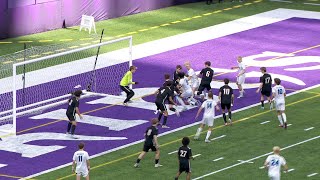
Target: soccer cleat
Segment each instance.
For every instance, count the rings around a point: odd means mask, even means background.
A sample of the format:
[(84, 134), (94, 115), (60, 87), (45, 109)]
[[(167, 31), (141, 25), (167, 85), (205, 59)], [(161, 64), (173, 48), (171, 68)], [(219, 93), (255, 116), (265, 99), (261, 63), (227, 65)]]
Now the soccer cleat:
[(242, 95), (240, 95), (236, 98), (241, 98), (245, 96)]
[(167, 128), (165, 129), (169, 128), (171, 128), (165, 125), (162, 125), (162, 128)]
[(261, 106), (261, 109), (264, 110), (264, 107)]
[(207, 140), (206, 138), (205, 143), (210, 143), (211, 142), (208, 138)]
[(77, 137), (73, 134), (71, 134), (71, 138), (74, 139), (80, 139)]
[(135, 163), (134, 166), (136, 168), (140, 167), (139, 163)]
[(161, 167), (162, 165), (158, 163), (156, 165), (155, 163), (155, 168)]
[(68, 136), (68, 137), (72, 135), (68, 132), (66, 132), (66, 136)]
[(229, 119), (230, 124), (232, 127), (232, 121), (233, 120)]
[(228, 123), (227, 122), (223, 125), (228, 126)]
[(123, 103), (124, 106), (128, 106), (128, 103)]
[(284, 128), (287, 129), (287, 123), (285, 122), (284, 124)]

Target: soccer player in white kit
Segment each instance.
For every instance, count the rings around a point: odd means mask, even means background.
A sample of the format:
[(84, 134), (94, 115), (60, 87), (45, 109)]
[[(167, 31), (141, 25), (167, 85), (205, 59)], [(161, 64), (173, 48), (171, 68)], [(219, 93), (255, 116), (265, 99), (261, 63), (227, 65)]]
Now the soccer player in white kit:
[(280, 180), (281, 172), (281, 166), (284, 166), (286, 172), (288, 171), (288, 167), (285, 160), (281, 155), (280, 157), (280, 147), (276, 146), (272, 148), (274, 153), (273, 155), (269, 155), (266, 160), (264, 164), (265, 168), (269, 169), (268, 170), (268, 175), (270, 179), (271, 180)]
[(245, 82), (245, 70), (246, 68), (242, 61), (242, 57), (240, 55), (237, 59), (238, 63), (238, 66), (237, 67), (233, 67), (230, 69), (238, 69), (237, 81), (236, 83), (238, 87), (240, 95), (239, 94), (238, 98), (242, 98), (244, 96), (243, 93), (244, 95), (243, 85)]
[[(79, 148), (79, 150), (74, 153), (73, 158), (72, 170), (73, 174), (75, 171), (76, 175), (76, 180), (80, 180), (82, 176), (86, 178), (86, 180), (89, 180), (89, 173), (90, 167), (89, 156), (87, 152), (85, 151), (84, 150), (84, 143), (81, 142), (78, 146)], [(76, 170), (74, 167), (76, 164)]]
[(279, 127), (284, 127), (286, 130), (287, 128), (287, 120), (286, 115), (284, 111), (285, 111), (285, 99), (286, 93), (285, 88), (281, 85), (281, 81), (279, 78), (275, 78), (274, 81), (276, 85), (272, 88), (272, 92), (275, 103), (275, 105), (277, 112), (278, 119), (280, 123)]
[(208, 94), (208, 99), (205, 101), (203, 103), (199, 109), (198, 111), (195, 119), (197, 119), (203, 108), (204, 110), (203, 118), (200, 124), (200, 126), (197, 130), (196, 134), (194, 137), (195, 141), (196, 140), (199, 138), (200, 134), (206, 124), (208, 127), (208, 129), (206, 137), (205, 142), (208, 143), (210, 142), (209, 138), (211, 134), (213, 125), (214, 125), (215, 109), (219, 110), (219, 108), (216, 101), (214, 100), (213, 99), (213, 94), (210, 90)]
[(181, 86), (181, 92), (182, 92), (178, 98), (177, 96), (177, 99), (179, 102), (184, 108), (185, 111), (187, 108), (182, 98), (186, 99), (191, 105), (196, 105), (197, 102), (198, 101), (193, 98), (192, 89), (188, 82), (188, 78), (186, 77), (185, 76), (184, 72), (180, 72), (182, 73), (179, 73), (179, 86)]
[(190, 85), (192, 89), (193, 97), (195, 93), (195, 92), (198, 88), (199, 86), (199, 82), (198, 77), (194, 70), (193, 70), (189, 61), (186, 61), (184, 64), (188, 71), (187, 73), (188, 77), (189, 82), (190, 80)]

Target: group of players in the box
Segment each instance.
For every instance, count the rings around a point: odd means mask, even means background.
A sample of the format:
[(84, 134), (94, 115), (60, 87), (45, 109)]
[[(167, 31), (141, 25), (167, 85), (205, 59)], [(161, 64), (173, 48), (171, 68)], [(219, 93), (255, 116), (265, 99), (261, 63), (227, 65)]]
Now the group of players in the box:
[[(143, 150), (137, 159), (133, 167), (139, 167), (141, 160), (149, 150), (155, 151), (155, 167), (161, 166), (159, 163), (160, 152), (157, 138), (159, 126), (163, 115), (162, 128), (170, 128), (167, 126), (168, 112), (165, 102), (169, 103), (169, 110), (174, 111), (178, 117), (181, 113), (173, 106), (177, 106), (177, 102), (183, 107), (182, 111), (188, 110), (186, 104), (200, 107), (196, 115), (196, 120), (203, 109), (204, 111), (203, 117), (194, 139), (198, 140), (204, 126), (207, 125), (208, 129), (205, 142), (209, 143), (215, 116), (215, 109), (219, 110), (218, 104), (220, 104), (225, 125), (232, 125), (232, 116), (231, 107), (233, 106), (234, 98), (233, 90), (229, 85), (229, 79), (224, 79), (224, 84), (219, 90), (218, 100), (214, 100), (214, 96), (211, 90), (211, 84), (214, 74), (210, 61), (205, 61), (205, 66), (198, 75), (192, 68), (190, 62), (185, 62), (187, 73), (182, 72), (182, 65), (177, 65), (171, 81), (169, 73), (164, 75), (165, 81), (162, 86), (154, 93), (156, 96), (155, 104), (157, 108), (155, 114), (159, 113), (158, 117), (151, 120), (152, 126), (148, 127), (144, 134), (145, 138)], [(273, 100), (275, 101), (275, 105), (278, 115), (278, 119), (281, 127), (287, 128), (286, 114), (284, 113), (285, 107), (285, 98), (286, 94), (285, 89), (281, 84), (281, 80), (278, 78), (273, 79), (276, 85), (272, 88), (272, 79), (270, 74), (268, 74), (265, 67), (260, 67), (262, 75), (260, 78), (260, 85), (256, 92), (261, 94), (261, 108), (264, 109), (264, 97), (266, 96), (270, 105), (270, 110), (273, 109)], [(187, 172), (187, 179), (190, 179), (191, 175), (190, 159), (192, 158), (192, 154), (191, 150), (188, 146), (191, 140), (187, 137), (183, 137), (182, 142), (183, 146), (178, 149), (179, 166), (179, 170), (175, 178), (176, 180), (182, 172)], [(75, 91), (74, 96), (69, 101), (69, 105), (67, 111), (67, 116), (70, 121), (68, 125), (67, 134), (71, 133), (71, 137), (75, 138), (74, 133), (76, 127), (75, 118), (76, 112), (82, 118), (78, 107), (81, 91)], [(264, 164), (269, 170), (269, 177), (280, 178), (280, 166), (283, 165), (287, 168), (285, 161), (279, 154), (280, 150), (278, 146), (273, 148), (275, 155), (269, 156)], [(138, 68), (132, 65), (129, 70), (123, 77), (120, 83), (120, 88), (128, 95), (122, 105), (128, 106), (131, 101), (130, 99), (134, 96), (134, 92), (129, 86), (132, 84), (138, 84), (132, 80), (132, 76)], [(83, 158), (83, 151), (75, 153), (73, 160), (77, 167), (75, 171), (78, 178), (81, 174), (89, 179), (88, 170), (90, 168), (82, 167), (87, 165), (86, 161), (89, 162), (87, 153)], [(239, 94), (238, 98), (244, 98), (244, 91), (243, 87), (245, 80), (246, 67), (242, 62), (242, 57), (237, 57), (238, 66), (230, 68), (233, 69), (238, 69), (237, 80), (236, 84), (239, 90)], [(226, 110), (228, 113), (229, 124), (227, 121)], [(208, 90), (206, 96), (203, 90)], [(202, 104), (196, 99), (202, 99)], [(207, 100), (203, 99), (207, 96)], [(199, 77), (202, 80), (199, 82)]]

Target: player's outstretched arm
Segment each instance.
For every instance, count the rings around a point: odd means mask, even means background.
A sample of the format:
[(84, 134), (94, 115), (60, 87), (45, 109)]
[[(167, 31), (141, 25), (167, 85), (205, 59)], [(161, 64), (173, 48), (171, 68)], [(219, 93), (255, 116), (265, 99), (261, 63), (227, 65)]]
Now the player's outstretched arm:
[(80, 119), (84, 119), (83, 118), (78, 107), (76, 107), (76, 113), (79, 115)]
[(195, 119), (197, 119), (199, 115), (203, 108), (201, 107), (200, 107), (196, 115)]

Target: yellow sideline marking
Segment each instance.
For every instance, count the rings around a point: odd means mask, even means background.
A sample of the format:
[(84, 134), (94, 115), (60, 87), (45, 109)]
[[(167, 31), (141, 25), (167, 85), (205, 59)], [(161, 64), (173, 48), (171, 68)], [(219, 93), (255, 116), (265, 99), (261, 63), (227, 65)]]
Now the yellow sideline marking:
[(67, 48), (72, 49), (79, 47), (80, 46), (72, 46)]
[(59, 41), (65, 42), (68, 41), (72, 41), (74, 39), (60, 39)]
[(37, 42), (52, 42), (54, 40), (40, 40)]
[(234, 8), (239, 8), (243, 6), (241, 5), (237, 5), (237, 6), (232, 7)]
[(82, 43), (84, 44), (79, 44), (82, 46), (90, 45), (92, 43)]
[(99, 43), (101, 41), (99, 40), (94, 40), (96, 41), (92, 41), (92, 43)]
[(104, 37), (103, 40), (109, 40), (114, 39), (114, 37), (106, 36), (108, 37)]
[(184, 18), (186, 19), (182, 19), (182, 21), (188, 21), (192, 19), (190, 18)]
[[(140, 152), (139, 152), (132, 154), (115, 160), (100, 164), (91, 168), (91, 170), (97, 169), (97, 168), (111, 164), (118, 162), (122, 160), (128, 159), (128, 158), (136, 156), (140, 154)], [(274, 110), (271, 111), (267, 110), (269, 111), (264, 111), (253, 115), (233, 122), (233, 124), (242, 122), (264, 114), (274, 111)], [(292, 103), (290, 103), (287, 105), (285, 106), (291, 106), (308, 100), (313, 99), (320, 96), (320, 94), (311, 97), (299, 100)], [(174, 140), (160, 145), (160, 147), (163, 147), (181, 141), (180, 137), (179, 139)], [(74, 176), (74, 174), (70, 174), (61, 178), (58, 178), (58, 180), (61, 180)], [(225, 127), (225, 125), (221, 125), (211, 129), (214, 129), (212, 130), (221, 129), (219, 128)], [(203, 131), (200, 133), (203, 134), (207, 132), (207, 130)], [(196, 135), (194, 134), (190, 135), (187, 137), (192, 137)]]
[(170, 22), (173, 24), (180, 23), (181, 21), (179, 19), (178, 21)]
[(160, 28), (160, 26), (152, 26), (154, 27), (150, 27), (149, 29), (153, 29)]
[(40, 57), (42, 55), (37, 54), (35, 55), (28, 56), (31, 58)]
[(3, 62), (3, 64), (8, 64), (14, 62), (12, 61), (7, 61)]
[(213, 14), (211, 13), (206, 13), (204, 14), (201, 15), (207, 16)]
[(12, 42), (0, 42), (0, 44), (10, 44), (14, 42)]
[(150, 29), (140, 29), (142, 30), (137, 30), (140, 32), (148, 31)]
[(67, 49), (59, 49), (57, 50), (54, 51), (60, 52), (65, 50)]
[(231, 8), (227, 8), (223, 9), (223, 10), (227, 11), (233, 9)]
[(135, 31), (133, 32), (125, 33), (128, 35), (139, 33)]
[(247, 5), (245, 6), (250, 5), (253, 3), (246, 3), (243, 5)]
[(120, 34), (120, 35), (115, 36), (117, 37), (122, 37), (126, 35), (124, 34)]
[(45, 55), (46, 55), (54, 53), (55, 52), (50, 51), (49, 52), (41, 53)]
[(193, 16), (192, 18), (194, 19), (203, 17), (199, 15), (197, 16)]
[(23, 58), (20, 58), (16, 59), (16, 61), (21, 61), (25, 59)]
[[(305, 93), (313, 94), (320, 95), (320, 93), (311, 91), (302, 91)], [(287, 90), (297, 92), (295, 91), (300, 91), (298, 90), (288, 88), (284, 88)]]
[(25, 40), (23, 41), (18, 41), (18, 43), (30, 43), (34, 41), (29, 40)]
[(167, 23), (166, 23), (159, 26), (163, 27), (171, 25)]
[(219, 13), (223, 11), (221, 10), (217, 10), (219, 11), (215, 11), (212, 13)]

